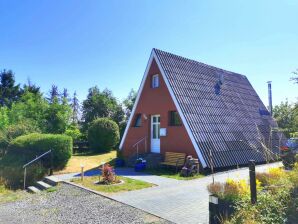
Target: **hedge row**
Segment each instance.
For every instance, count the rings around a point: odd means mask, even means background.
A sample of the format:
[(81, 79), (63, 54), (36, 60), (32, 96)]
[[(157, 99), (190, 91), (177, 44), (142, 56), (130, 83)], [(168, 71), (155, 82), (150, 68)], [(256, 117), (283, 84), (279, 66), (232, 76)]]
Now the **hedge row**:
[[(33, 159), (47, 151), (52, 150), (53, 160), (53, 166), (54, 170), (59, 170), (64, 168), (72, 153), (72, 147), (73, 143), (71, 137), (65, 135), (47, 134), (42, 134), (35, 133), (31, 134), (18, 137), (11, 142), (7, 152), (0, 162), (0, 168), (1, 172), (0, 175), (7, 181), (10, 186), (17, 186), (23, 183), (23, 170), (22, 166)], [(46, 156), (38, 162), (30, 166), (27, 171), (28, 175), (28, 184), (33, 182), (45, 175), (47, 171), (50, 166), (50, 156)]]

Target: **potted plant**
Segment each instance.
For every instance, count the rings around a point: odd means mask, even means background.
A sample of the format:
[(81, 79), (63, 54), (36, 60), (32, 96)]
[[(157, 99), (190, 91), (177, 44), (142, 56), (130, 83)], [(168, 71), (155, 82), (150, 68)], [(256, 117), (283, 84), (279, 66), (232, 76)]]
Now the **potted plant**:
[(143, 158), (138, 158), (136, 161), (135, 166), (134, 168), (136, 172), (144, 171), (146, 168), (146, 162), (147, 164), (146, 160), (142, 159)]

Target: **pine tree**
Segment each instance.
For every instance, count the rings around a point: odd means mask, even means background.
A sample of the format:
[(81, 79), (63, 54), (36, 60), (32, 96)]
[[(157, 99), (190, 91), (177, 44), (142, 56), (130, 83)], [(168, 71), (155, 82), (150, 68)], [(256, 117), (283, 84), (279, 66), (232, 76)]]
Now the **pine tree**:
[(50, 103), (53, 103), (55, 98), (59, 99), (57, 98), (59, 98), (59, 94), (58, 87), (56, 85), (52, 85), (51, 89), (49, 93), (49, 98), (47, 98)]
[(13, 73), (11, 70), (5, 71), (7, 70), (2, 70), (4, 71), (0, 72), (0, 105), (10, 107), (13, 102), (17, 101), (21, 94), (19, 85), (15, 85), (15, 78)]
[(27, 91), (28, 92), (30, 92), (34, 94), (41, 94), (40, 89), (40, 87), (35, 85), (34, 83), (33, 85), (30, 79), (31, 78), (28, 78), (27, 83), (28, 84), (24, 84), (22, 91), (22, 95), (23, 94)]
[(69, 98), (69, 94), (67, 88), (64, 88), (62, 94), (61, 93), (62, 99), (62, 103), (66, 104), (70, 104), (71, 99)]
[(73, 95), (72, 104), (71, 103), (72, 111), (72, 121), (74, 124), (78, 124), (80, 112), (80, 108), (79, 99), (78, 101), (76, 90)]

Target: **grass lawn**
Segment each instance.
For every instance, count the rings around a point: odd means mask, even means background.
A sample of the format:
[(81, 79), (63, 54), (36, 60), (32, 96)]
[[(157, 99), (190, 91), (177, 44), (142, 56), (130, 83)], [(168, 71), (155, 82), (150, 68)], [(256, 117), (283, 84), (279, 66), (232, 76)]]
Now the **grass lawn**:
[(189, 180), (196, 179), (204, 177), (204, 175), (200, 174), (194, 176), (186, 177), (180, 176), (180, 172), (176, 173), (174, 170), (165, 168), (157, 168), (155, 169), (149, 169), (144, 172), (146, 172), (150, 174), (164, 177), (169, 178), (171, 178), (179, 180)]
[(84, 177), (84, 181), (82, 182), (80, 178), (76, 179), (70, 180), (75, 183), (91, 189), (97, 191), (108, 193), (113, 193), (125, 191), (130, 191), (137, 190), (154, 186), (154, 184), (138, 180), (135, 180), (130, 178), (120, 177), (118, 176), (119, 179), (124, 181), (124, 183), (123, 184), (113, 185), (98, 185), (93, 183), (97, 181), (98, 181), (100, 177), (96, 176), (91, 176), (93, 177)]
[(98, 154), (85, 154), (79, 155), (81, 154), (74, 155), (71, 157), (66, 166), (63, 170), (57, 172), (54, 174), (61, 174), (79, 172), (81, 171), (81, 164), (85, 165), (84, 166), (84, 171), (86, 171), (97, 167), (103, 162), (109, 163), (110, 162), (116, 158), (116, 151), (112, 151), (108, 153)]
[(18, 200), (28, 195), (28, 193), (20, 190), (14, 191), (6, 189), (3, 185), (0, 185), (0, 204), (8, 202), (10, 202)]

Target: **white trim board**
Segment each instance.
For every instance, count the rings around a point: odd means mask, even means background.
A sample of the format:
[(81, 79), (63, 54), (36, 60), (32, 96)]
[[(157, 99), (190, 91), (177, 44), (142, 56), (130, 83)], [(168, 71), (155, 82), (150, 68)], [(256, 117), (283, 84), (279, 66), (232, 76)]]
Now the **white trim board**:
[(132, 118), (134, 117), (134, 114), (139, 101), (140, 96), (143, 90), (144, 85), (148, 75), (153, 59), (155, 59), (155, 60), (168, 89), (168, 90), (175, 105), (188, 134), (199, 158), (202, 164), (203, 168), (207, 167), (206, 161), (205, 161), (201, 152), (196, 142), (192, 132), (188, 124), (179, 104), (166, 76), (164, 71), (156, 54), (154, 50), (153, 48), (142, 80), (134, 106), (128, 122), (123, 136), (119, 147), (121, 151), (123, 146), (128, 130), (131, 125)]
[(153, 51), (152, 51), (149, 59), (147, 65), (146, 69), (144, 73), (142, 81), (138, 90), (138, 93), (132, 110), (126, 127), (122, 138), (120, 143), (119, 148), (121, 150), (123, 146), (128, 130), (131, 125), (132, 120), (134, 116), (136, 108), (138, 104), (140, 97), (141, 94), (146, 80), (153, 60)]

